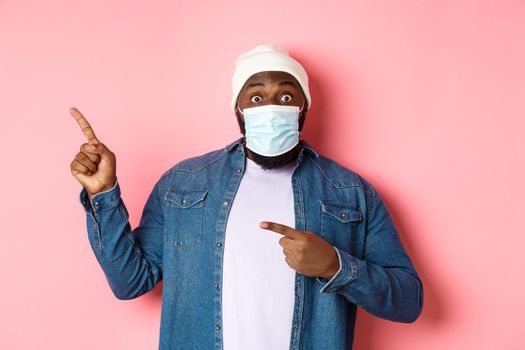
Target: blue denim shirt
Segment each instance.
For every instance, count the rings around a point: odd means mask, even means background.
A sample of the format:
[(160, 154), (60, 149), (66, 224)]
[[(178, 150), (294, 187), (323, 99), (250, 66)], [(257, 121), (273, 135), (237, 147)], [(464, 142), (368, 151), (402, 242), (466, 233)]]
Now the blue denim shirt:
[[(163, 279), (163, 286), (159, 349), (222, 349), (222, 327), (221, 289), (225, 230), (229, 212), (245, 168), (245, 150), (241, 137), (224, 148), (181, 161), (166, 171), (155, 184), (144, 207), (139, 226), (132, 230), (117, 179), (112, 189), (95, 194), (90, 201), (84, 188), (80, 192), (80, 201), (86, 213), (88, 237), (92, 248), (114, 295), (121, 300), (136, 298), (151, 290)], [(292, 178), (296, 229), (312, 231), (330, 243), (338, 254), (340, 268), (330, 280), (295, 274), (295, 298), (291, 334), (290, 349), (352, 349), (357, 306), (378, 317), (398, 322), (411, 323), (419, 317), (423, 303), (422, 283), (403, 247), (390, 215), (379, 193), (360, 175), (317, 153), (306, 141), (301, 140), (302, 148)]]

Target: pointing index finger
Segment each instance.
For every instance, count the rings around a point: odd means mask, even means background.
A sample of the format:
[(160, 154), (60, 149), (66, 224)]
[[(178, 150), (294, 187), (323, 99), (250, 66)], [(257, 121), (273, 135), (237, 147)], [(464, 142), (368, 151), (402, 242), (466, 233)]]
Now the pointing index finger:
[(297, 237), (298, 233), (295, 229), (286, 225), (273, 222), (265, 221), (260, 222), (260, 227), (264, 229), (270, 230), (284, 235), (292, 238)]
[(89, 143), (100, 143), (95, 134), (92, 128), (89, 123), (83, 115), (74, 107), (70, 108), (70, 113), (76, 120), (81, 129), (88, 140)]

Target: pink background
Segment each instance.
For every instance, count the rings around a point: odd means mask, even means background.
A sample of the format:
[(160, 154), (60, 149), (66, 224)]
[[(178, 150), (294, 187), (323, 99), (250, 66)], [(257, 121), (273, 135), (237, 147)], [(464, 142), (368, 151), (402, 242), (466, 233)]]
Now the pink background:
[(259, 43), (272, 42), (283, 46), (304, 65), (310, 75), (313, 105), (305, 124), (306, 139), (322, 153), (363, 175), (382, 193), (398, 227), (402, 240), (424, 282), (425, 302), (423, 314), (414, 324), (401, 324), (375, 318), (359, 310), (355, 349), (525, 349), (524, 317), (524, 216), (525, 8), (524, 1), (261, 1), (250, 3), (246, 1), (27, 1), (1, 0), (0, 5), (0, 48), (1, 184), (1, 248), (0, 349), (157, 349), (162, 286), (136, 300), (120, 301), (113, 296), (88, 242), (84, 212), (77, 198), (82, 186), (71, 176), (69, 165), (85, 138), (67, 109), (75, 105), (90, 121), (99, 139), (117, 154), (117, 173), (133, 227), (137, 226), (146, 198), (159, 175), (179, 160), (224, 146), (241, 135), (229, 106), (231, 77), (236, 56)]

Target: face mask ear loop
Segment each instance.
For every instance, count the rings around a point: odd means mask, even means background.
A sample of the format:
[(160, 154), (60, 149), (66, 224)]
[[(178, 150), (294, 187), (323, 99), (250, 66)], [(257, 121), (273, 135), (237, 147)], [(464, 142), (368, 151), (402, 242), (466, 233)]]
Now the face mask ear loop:
[(300, 113), (303, 109), (305, 105), (305, 101), (303, 101), (303, 104), (300, 109), (299, 112)]
[(239, 106), (238, 105), (237, 103), (237, 109), (244, 117), (244, 112), (240, 110)]
[[(301, 112), (303, 109), (305, 105), (305, 101), (303, 101), (303, 104), (298, 113), (302, 113)], [(302, 131), (303, 130), (299, 131), (299, 136), (302, 136)]]

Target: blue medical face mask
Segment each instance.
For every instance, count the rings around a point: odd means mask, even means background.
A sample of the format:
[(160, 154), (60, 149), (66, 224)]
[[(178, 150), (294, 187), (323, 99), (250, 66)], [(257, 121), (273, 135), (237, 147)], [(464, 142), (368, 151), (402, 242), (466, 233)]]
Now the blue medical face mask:
[(255, 107), (245, 108), (242, 112), (239, 108), (240, 113), (244, 115), (245, 129), (246, 147), (258, 154), (270, 157), (277, 156), (285, 153), (294, 148), (299, 143), (299, 126), (298, 121), (300, 112), (304, 106), (300, 108), (296, 106), (278, 105), (264, 105)]

